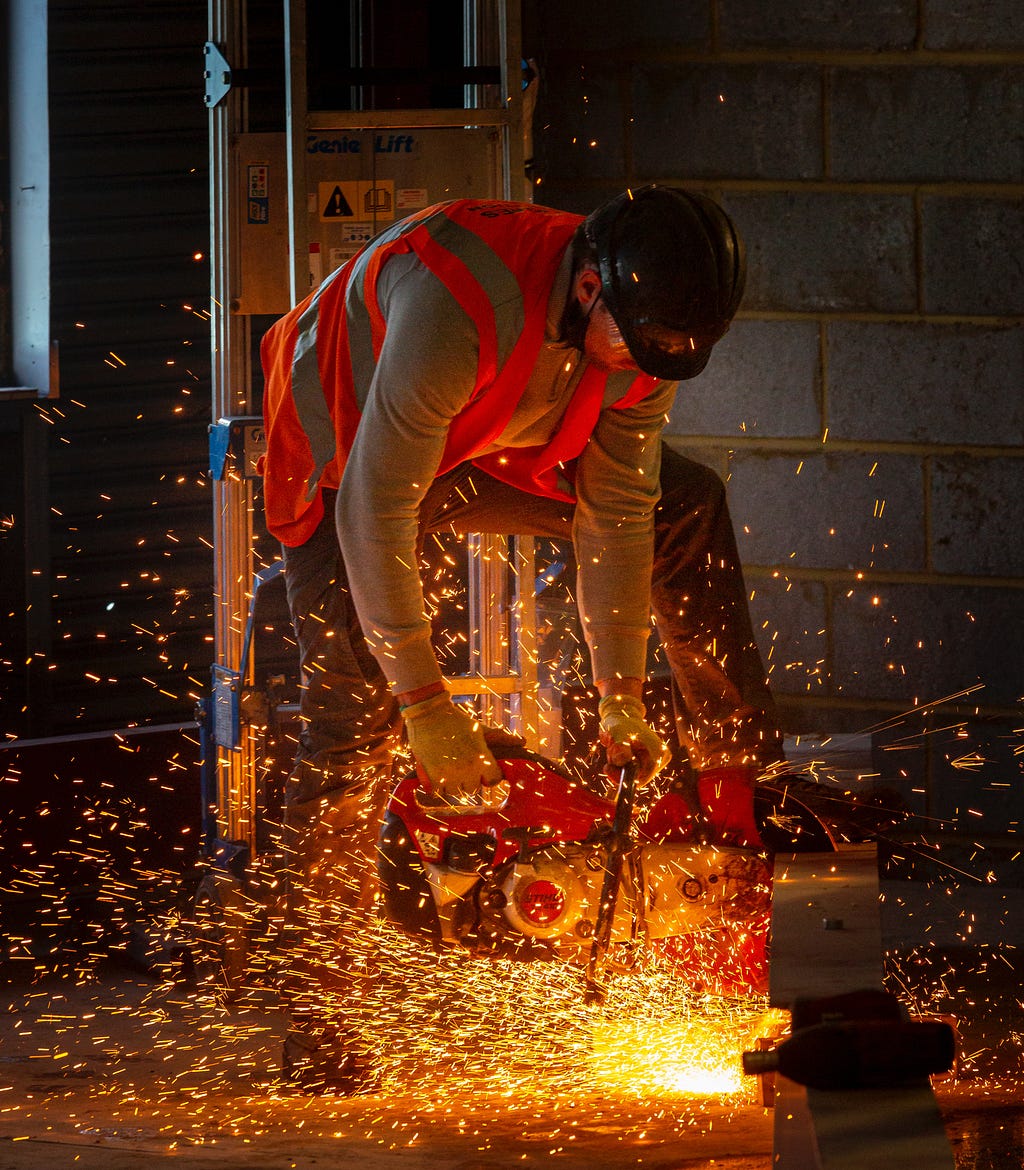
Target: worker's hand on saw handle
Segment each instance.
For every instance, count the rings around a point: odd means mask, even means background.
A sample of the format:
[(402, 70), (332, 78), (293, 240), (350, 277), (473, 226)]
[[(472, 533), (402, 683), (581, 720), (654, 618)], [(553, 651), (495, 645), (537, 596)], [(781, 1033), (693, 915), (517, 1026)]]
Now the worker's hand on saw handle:
[(508, 785), (485, 739), (483, 726), (466, 710), (455, 705), (447, 693), (440, 693), (406, 707), (403, 713), (409, 745), (421, 775), (429, 784), (432, 797), (448, 805), (474, 807), (499, 807), (507, 797)]
[(638, 764), (638, 782), (645, 783), (658, 773), (668, 760), (669, 752), (664, 742), (645, 720), (646, 710), (642, 700), (631, 695), (612, 693), (602, 698), (599, 704), (600, 731), (599, 736), (601, 745), (605, 748), (609, 765), (620, 767), (635, 759)]

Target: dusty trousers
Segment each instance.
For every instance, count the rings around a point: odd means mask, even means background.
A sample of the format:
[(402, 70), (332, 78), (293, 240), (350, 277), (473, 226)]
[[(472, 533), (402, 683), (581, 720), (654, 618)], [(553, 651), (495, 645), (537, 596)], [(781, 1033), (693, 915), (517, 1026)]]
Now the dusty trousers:
[(285, 1048), (286, 1062), (294, 1055), (326, 1049), (329, 1062), (360, 1055), (365, 1043), (356, 1024), (359, 1004), (377, 972), (373, 927), (376, 886), (376, 841), (389, 786), (391, 746), (397, 741), (399, 710), (376, 663), (365, 644), (350, 600), (333, 521), (333, 506), (328, 507), (328, 517), (309, 542), (296, 549), (284, 548), (288, 604), (299, 645), (303, 682), (300, 704), (303, 727), (295, 763), (285, 788), (282, 845), (286, 866), (285, 909), (286, 951), (278, 982), (291, 1029)]
[[(391, 774), (388, 766), (370, 767), (348, 773), (333, 772), (329, 780), (300, 760), (296, 769), (304, 779), (295, 784), (285, 807), (282, 847), (286, 863), (286, 952), (278, 982), (293, 1029), (322, 1044), (324, 1027), (330, 1022), (333, 1040), (351, 1054), (361, 1047), (357, 1028), (345, 1028), (379, 972), (375, 945), (376, 843)], [(303, 782), (323, 787), (321, 792), (306, 799), (294, 799), (294, 791)]]
[(378, 971), (375, 945), (376, 843), (391, 776), (390, 758), (400, 724), (397, 705), (363, 639), (350, 600), (330, 507), (329, 518), (303, 547), (284, 550), (288, 604), (299, 645), (303, 680), (300, 710), (303, 725), (298, 752), (285, 788), (282, 842), (285, 864), (285, 956), (277, 979), (291, 1028), (285, 1044), (285, 1065), (303, 1059), (314, 1062), (315, 1076), (336, 1075), (338, 1068), (365, 1062), (366, 1040), (359, 1027), (359, 1006)]

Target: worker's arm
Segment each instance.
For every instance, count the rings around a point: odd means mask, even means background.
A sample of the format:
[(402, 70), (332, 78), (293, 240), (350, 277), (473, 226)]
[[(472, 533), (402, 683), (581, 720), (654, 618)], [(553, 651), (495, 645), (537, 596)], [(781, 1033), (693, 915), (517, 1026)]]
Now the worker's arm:
[(628, 409), (603, 411), (593, 436), (578, 461), (576, 477), (577, 503), (573, 535), (578, 561), (578, 597), (581, 620), (591, 655), (594, 678), (600, 694), (601, 740), (613, 765), (625, 763), (636, 754), (642, 758), (642, 773), (649, 778), (666, 762), (667, 748), (646, 721), (642, 692), (650, 627), (650, 587), (653, 553), (654, 510), (659, 496), (661, 432), (675, 392), (674, 384), (660, 383), (648, 398)]
[(399, 699), (412, 752), (436, 795), (455, 803), (476, 798), (482, 784), (495, 783), (502, 777), (476, 721), (448, 697), (431, 643), (431, 628), (417, 562), (418, 509), (440, 465), (451, 420), (467, 404), (475, 384), (477, 344), (476, 329), (441, 283), (412, 260), (390, 261), (378, 290), (388, 329), (373, 374), (358, 387), (362, 415), (337, 496), (337, 525), (352, 596), (365, 637)]
[(342, 478), (337, 503), (338, 530), (353, 599), (366, 638), (396, 694), (438, 683), (442, 674), (430, 644), (430, 629), (416, 556), (419, 507), (438, 470), (452, 419), (467, 403), (474, 389), (478, 343), (474, 326), (441, 283), (411, 258), (399, 257), (385, 265), (378, 291), (388, 327), (374, 370), (365, 371), (357, 386), (361, 417)]

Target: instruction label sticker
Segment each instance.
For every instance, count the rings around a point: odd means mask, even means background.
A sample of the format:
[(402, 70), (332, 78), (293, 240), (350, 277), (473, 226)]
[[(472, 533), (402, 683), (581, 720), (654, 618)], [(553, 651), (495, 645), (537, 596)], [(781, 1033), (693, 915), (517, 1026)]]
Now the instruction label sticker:
[(369, 241), (374, 236), (374, 230), (372, 222), (350, 222), (342, 225), (341, 232), (341, 239), (344, 244), (353, 244), (361, 246)]
[(247, 165), (247, 215), (249, 224), (265, 224), (269, 222), (269, 163), (255, 163)]
[(327, 223), (342, 221), (389, 220), (394, 218), (395, 210), (394, 180), (379, 180), (375, 182), (362, 181), (322, 182), (318, 184), (319, 221)]
[(424, 208), (428, 205), (428, 190), (424, 188), (400, 188), (397, 192), (396, 205), (399, 210), (412, 210)]
[(319, 242), (311, 242), (309, 246), (309, 286), (311, 290), (317, 288), (323, 280), (323, 272), (321, 246)]

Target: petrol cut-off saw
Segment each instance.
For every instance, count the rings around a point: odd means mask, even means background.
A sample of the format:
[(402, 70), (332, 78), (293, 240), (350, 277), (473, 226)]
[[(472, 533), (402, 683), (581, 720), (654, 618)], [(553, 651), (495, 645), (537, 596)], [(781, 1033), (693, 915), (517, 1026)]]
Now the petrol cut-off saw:
[[(585, 965), (588, 998), (603, 998), (609, 966), (629, 962), (641, 947), (653, 947), (669, 957), (693, 983), (728, 992), (765, 989), (771, 872), (764, 855), (752, 851), (681, 840), (653, 840), (634, 811), (635, 765), (613, 770), (614, 790), (603, 792), (549, 760), (522, 749), (505, 749), (499, 762), (510, 791), (501, 809), (454, 809), (426, 804), (415, 773), (399, 782), (389, 802), (378, 844), (381, 887), (386, 916), (402, 929), (441, 947), (461, 948), (471, 955), (575, 962)], [(811, 810), (778, 789), (760, 786), (756, 801), (769, 847), (835, 848), (828, 831)]]

